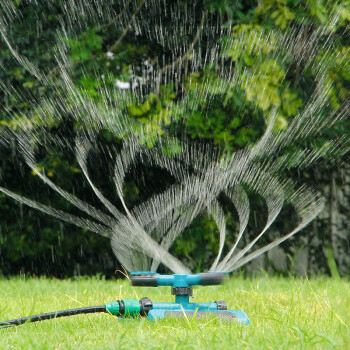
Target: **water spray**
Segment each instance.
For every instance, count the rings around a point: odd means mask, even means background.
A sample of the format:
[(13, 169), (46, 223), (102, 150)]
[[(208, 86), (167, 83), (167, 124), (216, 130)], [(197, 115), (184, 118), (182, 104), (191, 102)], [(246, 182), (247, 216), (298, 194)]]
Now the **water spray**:
[(153, 302), (147, 296), (139, 300), (135, 299), (125, 299), (113, 301), (101, 306), (85, 307), (81, 308), (64, 310), (42, 314), (1, 322), (0, 327), (6, 327), (17, 326), (29, 322), (36, 322), (61, 317), (71, 316), (79, 314), (96, 313), (108, 313), (121, 319), (147, 317), (148, 321), (155, 321), (168, 318), (200, 318), (214, 317), (222, 319), (229, 322), (237, 322), (243, 325), (250, 325), (249, 318), (245, 312), (238, 310), (228, 310), (227, 305), (225, 301), (221, 301), (198, 303), (190, 302), (193, 292), (193, 286), (200, 285), (204, 286), (221, 284), (226, 274), (221, 272), (215, 272), (192, 274), (182, 274), (164, 275), (149, 271), (131, 272), (131, 281), (133, 286), (145, 286), (150, 287), (167, 286), (171, 286), (172, 295), (175, 295), (175, 302)]

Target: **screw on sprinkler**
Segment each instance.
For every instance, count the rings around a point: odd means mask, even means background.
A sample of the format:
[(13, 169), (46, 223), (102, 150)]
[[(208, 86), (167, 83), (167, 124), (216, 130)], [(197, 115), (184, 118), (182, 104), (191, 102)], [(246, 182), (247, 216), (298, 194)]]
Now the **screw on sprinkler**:
[(235, 310), (227, 310), (227, 306), (225, 301), (220, 301), (201, 303), (190, 303), (189, 298), (193, 293), (193, 286), (198, 285), (206, 286), (211, 285), (217, 285), (221, 284), (226, 274), (222, 272), (215, 272), (192, 274), (185, 274), (163, 275), (152, 272), (144, 271), (140, 272), (135, 272), (131, 273), (131, 281), (134, 286), (146, 286), (150, 287), (165, 286), (172, 286), (172, 295), (175, 295), (175, 302), (151, 302), (152, 307), (147, 311), (147, 318), (152, 321), (170, 317), (182, 317), (186, 316), (191, 317), (201, 318), (209, 316), (215, 316), (230, 321), (236, 321), (245, 325), (249, 325), (249, 318), (243, 311)]

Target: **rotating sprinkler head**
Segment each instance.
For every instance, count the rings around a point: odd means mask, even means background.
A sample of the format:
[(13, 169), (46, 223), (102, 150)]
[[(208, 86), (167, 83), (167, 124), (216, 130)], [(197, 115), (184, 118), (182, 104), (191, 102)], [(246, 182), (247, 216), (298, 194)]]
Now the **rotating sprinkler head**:
[(227, 306), (225, 301), (220, 301), (201, 303), (192, 303), (188, 300), (192, 294), (193, 286), (198, 285), (204, 286), (221, 284), (225, 276), (225, 273), (219, 272), (215, 272), (192, 274), (185, 274), (163, 275), (153, 272), (144, 271), (131, 273), (131, 281), (133, 286), (145, 286), (149, 287), (168, 286), (172, 286), (172, 295), (175, 295), (175, 302), (153, 302), (147, 297), (139, 299), (124, 299), (110, 302), (102, 306), (88, 307), (58, 311), (11, 320), (0, 323), (0, 327), (7, 327), (20, 325), (25, 323), (43, 321), (43, 320), (80, 314), (103, 312), (122, 318), (120, 319), (131, 318), (147, 317), (148, 320), (153, 321), (174, 317), (179, 318), (185, 317), (194, 318), (217, 317), (229, 321), (235, 321), (243, 325), (249, 325), (249, 320), (247, 315), (243, 311), (235, 310), (227, 310)]

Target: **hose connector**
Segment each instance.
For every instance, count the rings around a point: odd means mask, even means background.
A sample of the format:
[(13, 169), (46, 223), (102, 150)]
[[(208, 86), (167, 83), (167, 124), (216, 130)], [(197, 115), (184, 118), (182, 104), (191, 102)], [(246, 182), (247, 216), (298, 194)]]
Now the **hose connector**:
[(135, 299), (126, 299), (109, 302), (108, 304), (105, 304), (105, 312), (115, 316), (124, 317), (133, 317), (133, 318), (141, 316), (146, 316), (152, 308), (152, 301), (148, 298), (143, 298), (139, 300)]

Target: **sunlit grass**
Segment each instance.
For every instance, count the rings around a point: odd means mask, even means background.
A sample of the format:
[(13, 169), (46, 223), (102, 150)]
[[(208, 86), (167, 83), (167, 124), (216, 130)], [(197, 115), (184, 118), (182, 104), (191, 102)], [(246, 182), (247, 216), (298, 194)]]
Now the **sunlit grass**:
[[(0, 348), (37, 349), (103, 349), (107, 348), (120, 349), (170, 349), (174, 348), (193, 349), (223, 348), (246, 349), (318, 349), (350, 349), (350, 281), (324, 278), (310, 279), (292, 279), (264, 277), (248, 279), (236, 276), (221, 286), (197, 287), (194, 291), (196, 302), (206, 301), (225, 300), (230, 309), (244, 310), (250, 317), (251, 325), (246, 327), (217, 320), (177, 319), (169, 319), (156, 322), (149, 322), (145, 319), (120, 321), (115, 317), (105, 314), (82, 315), (30, 324), (0, 330)], [(173, 301), (169, 287), (149, 288), (134, 288), (126, 281), (107, 281), (97, 278), (83, 278), (76, 281), (69, 280), (13, 278), (9, 280), (0, 280), (0, 321), (51, 311), (86, 306), (101, 305), (116, 299), (149, 297), (154, 301)]]

